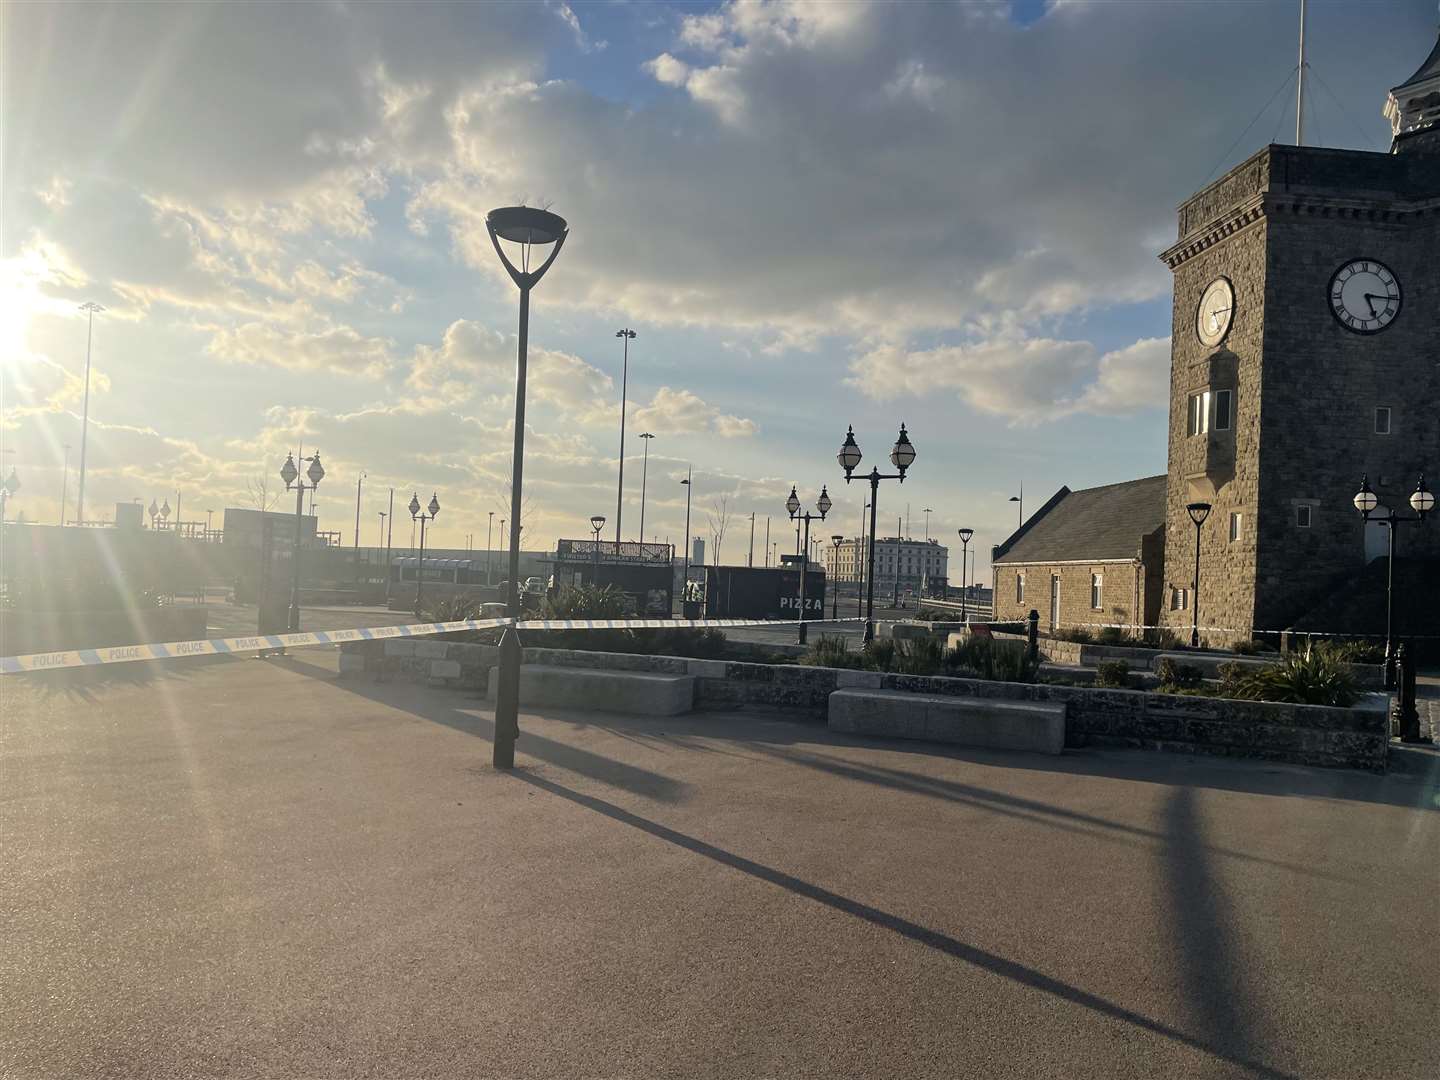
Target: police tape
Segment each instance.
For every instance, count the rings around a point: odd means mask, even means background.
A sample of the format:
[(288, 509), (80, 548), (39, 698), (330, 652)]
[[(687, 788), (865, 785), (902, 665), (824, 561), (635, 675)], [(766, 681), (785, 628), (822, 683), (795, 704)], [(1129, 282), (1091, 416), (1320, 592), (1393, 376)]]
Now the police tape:
[[(50, 652), (0, 657), (0, 675), (145, 661), (270, 652), (294, 647), (336, 645), (349, 642), (414, 637), (465, 630), (481, 630), (516, 625), (519, 630), (658, 629), (763, 626), (798, 627), (797, 620), (697, 619), (625, 619), (591, 620), (576, 619), (522, 620), (517, 623), (508, 618), (491, 618), (334, 630), (255, 635)], [(854, 618), (806, 621), (807, 625), (862, 621)]]

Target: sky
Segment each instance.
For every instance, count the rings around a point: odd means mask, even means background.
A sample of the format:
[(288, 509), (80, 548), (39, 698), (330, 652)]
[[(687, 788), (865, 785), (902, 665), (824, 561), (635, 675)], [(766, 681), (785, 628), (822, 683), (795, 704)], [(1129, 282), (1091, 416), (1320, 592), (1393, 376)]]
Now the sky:
[[(835, 507), (817, 535), (858, 533), (868, 485), (846, 485), (834, 457), (850, 424), (869, 464), (882, 465), (903, 421), (918, 453), (905, 483), (880, 487), (881, 534), (909, 513), (909, 534), (953, 543), (957, 527), (973, 527), (981, 579), (989, 548), (1013, 530), (1021, 485), (1028, 513), (1053, 493), (1164, 472), (1171, 281), (1157, 254), (1175, 240), (1178, 203), (1268, 142), (1293, 141), (1298, 2), (799, 3), (787, 0), (681, 3), (6, 4), (0, 10), (4, 62), (0, 226), (0, 468), (22, 481), (8, 516), (58, 522), (63, 488), (74, 517), (87, 333), (82, 301), (104, 305), (93, 326), (86, 517), (108, 517), (119, 500), (181, 502), (184, 519), (277, 497), (286, 452), (319, 449), (328, 473), (315, 499), (321, 526), (352, 538), (361, 479), (361, 544), (375, 545), (391, 487), (398, 507), (436, 492), (442, 507), (430, 543), (483, 549), (488, 523), (508, 517), (518, 299), (482, 224), (489, 208), (523, 202), (564, 215), (571, 236), (532, 300), (525, 463), (525, 548), (588, 535), (591, 515), (616, 516), (622, 327), (632, 327), (622, 537), (639, 538), (643, 469), (646, 537), (680, 544), (685, 528), (685, 472), (694, 469), (692, 533), (712, 539), (724, 500), (723, 562), (745, 561), (751, 516), (787, 551), (784, 502), (792, 484), (809, 508), (826, 485)], [(1423, 61), (1436, 37), (1432, 1), (1310, 2), (1307, 142), (1366, 150), (1388, 149), (1384, 96)]]

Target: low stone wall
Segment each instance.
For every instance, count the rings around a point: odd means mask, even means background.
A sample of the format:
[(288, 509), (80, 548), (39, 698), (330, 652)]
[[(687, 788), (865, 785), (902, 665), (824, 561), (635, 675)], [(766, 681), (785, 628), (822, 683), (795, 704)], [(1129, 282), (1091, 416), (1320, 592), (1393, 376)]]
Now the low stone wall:
[[(1357, 708), (1345, 709), (1043, 684), (1022, 684), (933, 676), (911, 676), (815, 667), (567, 650), (523, 649), (523, 663), (693, 675), (698, 708), (770, 707), (813, 720), (826, 720), (829, 695), (838, 688), (864, 688), (1025, 701), (1063, 702), (1067, 707), (1066, 746), (1126, 747), (1256, 758), (1300, 764), (1384, 771), (1388, 754), (1389, 732), (1386, 695), (1369, 694)], [(439, 685), (484, 689), (489, 670), (499, 658), (497, 646), (415, 639), (348, 643), (341, 650), (341, 677), (366, 673), (379, 679), (404, 678)]]

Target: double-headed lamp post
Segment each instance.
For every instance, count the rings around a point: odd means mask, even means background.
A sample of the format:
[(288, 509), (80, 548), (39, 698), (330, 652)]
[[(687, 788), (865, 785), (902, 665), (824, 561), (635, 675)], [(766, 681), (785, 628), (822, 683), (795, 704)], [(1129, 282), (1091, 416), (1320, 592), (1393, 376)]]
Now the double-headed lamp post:
[(1193, 502), (1186, 505), (1186, 510), (1195, 527), (1196, 532), (1195, 551), (1195, 563), (1192, 602), (1192, 629), (1191, 644), (1192, 648), (1198, 648), (1200, 641), (1198, 627), (1201, 533), (1201, 527), (1211, 512), (1212, 504), (1204, 502)]
[(423, 593), (424, 569), (425, 532), (427, 522), (433, 522), (440, 509), (437, 493), (432, 492), (432, 497), (424, 513), (418, 499), (418, 493), (412, 493), (412, 498), (407, 508), (412, 516), (412, 521), (419, 522), (419, 561), (417, 569), (417, 579), (414, 609), (417, 617), (420, 613)]
[(1422, 475), (1408, 501), (1415, 515), (1410, 517), (1398, 516), (1393, 509), (1381, 507), (1377, 496), (1368, 483), (1368, 476), (1362, 476), (1361, 488), (1351, 500), (1365, 522), (1374, 521), (1388, 528), (1388, 555), (1386, 595), (1386, 640), (1384, 665), (1386, 689), (1393, 689), (1395, 684), (1395, 648), (1393, 636), (1393, 572), (1396, 546), (1395, 531), (1399, 525), (1409, 523), (1422, 524), (1427, 514), (1435, 507), (1435, 494), (1428, 489)]
[[(871, 509), (867, 559), (867, 584), (865, 642), (871, 642), (874, 637), (874, 570), (878, 492), (880, 480), (895, 479), (903, 483), (906, 471), (915, 459), (916, 453), (902, 422), (898, 438), (892, 449), (890, 460), (897, 469), (897, 474), (882, 474), (874, 467), (868, 475), (859, 478), (870, 482), (871, 490)], [(862, 461), (862, 453), (855, 440), (852, 426), (848, 429), (844, 442), (837, 455), (837, 460), (844, 471), (847, 484), (854, 478), (852, 474)]]
[[(808, 512), (800, 513), (801, 505), (794, 485), (785, 504), (791, 520), (804, 523), (804, 535), (801, 551), (802, 560), (799, 585), (798, 644), (806, 644), (807, 636), (807, 627), (805, 616), (807, 574), (810, 557), (810, 524), (812, 520), (824, 520), (833, 504), (824, 485), (816, 504), (818, 515)], [(823, 621), (823, 606), (820, 617)]]
[(968, 544), (973, 536), (973, 529), (967, 528), (958, 529), (958, 535), (962, 542), (962, 571), (961, 575), (962, 593), (962, 605), (961, 620), (963, 624), (967, 619), (968, 569)]
[(839, 552), (844, 539), (843, 535), (836, 534), (831, 536), (834, 553), (832, 563), (835, 569), (834, 581), (829, 584), (832, 590), (832, 620), (838, 620), (838, 591), (839, 569)]
[(313, 492), (326, 474), (317, 451), (309, 457), (301, 459), (310, 463), (305, 474), (310, 481), (308, 487), (300, 475), (293, 455), (289, 454), (280, 471), (280, 476), (286, 486), (287, 491), (294, 489), (297, 497), (292, 554), (292, 586), (289, 616), (289, 631), (295, 633), (300, 631), (300, 558), (304, 495), (307, 489)]
[[(538, 284), (560, 253), (568, 234), (568, 225), (562, 217), (543, 209), (521, 206), (494, 209), (486, 216), (487, 229), (499, 259), (520, 291), (516, 386), (507, 601), (507, 615), (511, 621), (501, 637), (492, 762), (495, 768), (508, 769), (514, 765), (514, 748), (518, 733), (518, 702), (521, 654), (520, 638), (514, 624), (521, 616), (519, 573), (528, 340), (530, 290)], [(501, 247), (500, 240), (520, 245), (520, 267), (515, 266)], [(536, 247), (552, 249), (535, 270), (530, 269), (531, 250)]]
[(607, 519), (602, 515), (595, 515), (590, 518), (590, 523), (594, 536), (592, 555), (592, 587), (598, 587), (600, 566), (599, 554), (600, 550), (600, 535)]

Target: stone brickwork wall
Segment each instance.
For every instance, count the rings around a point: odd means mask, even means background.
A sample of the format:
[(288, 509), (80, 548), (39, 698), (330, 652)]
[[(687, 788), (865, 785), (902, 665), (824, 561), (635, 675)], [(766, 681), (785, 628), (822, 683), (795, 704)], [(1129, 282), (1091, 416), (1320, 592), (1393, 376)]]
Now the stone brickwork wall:
[[(995, 584), (995, 620), (1004, 622), (1024, 619), (1032, 608), (1039, 612), (1042, 633), (1050, 628), (1052, 575), (1060, 577), (1059, 627), (1094, 626), (1098, 624), (1136, 625), (1143, 620), (1146, 605), (1145, 586), (1145, 567), (1137, 561), (1132, 563), (1058, 564), (1023, 565), (999, 563), (994, 566)], [(1101, 574), (1103, 581), (1100, 609), (1091, 606), (1091, 574)], [(1025, 576), (1024, 601), (1017, 603), (1015, 581), (1017, 573)]]
[[(1242, 630), (1283, 628), (1323, 591), (1364, 565), (1364, 530), (1349, 503), (1365, 470), (1387, 505), (1403, 504), (1422, 467), (1440, 461), (1440, 429), (1433, 404), (1440, 390), (1440, 159), (1272, 145), (1193, 197), (1179, 211), (1181, 241), (1162, 256), (1174, 272), (1174, 290), (1165, 571), (1161, 620), (1179, 630), (1190, 624), (1192, 611), (1169, 611), (1170, 590), (1192, 586), (1196, 537), (1185, 503), (1208, 500), (1214, 508), (1201, 533), (1200, 624)], [(1404, 309), (1388, 329), (1371, 336), (1343, 329), (1330, 312), (1327, 287), (1335, 270), (1353, 258), (1376, 258), (1394, 269), (1404, 289)], [(1206, 285), (1221, 275), (1230, 279), (1237, 299), (1229, 335), (1213, 349), (1200, 343), (1195, 328), (1197, 305)], [(1187, 435), (1187, 398), (1197, 390), (1234, 389), (1232, 432)], [(1413, 528), (1401, 535), (1419, 552), (1440, 554), (1440, 537)], [(1375, 405), (1392, 406), (1392, 435), (1373, 434)], [(1311, 528), (1296, 527), (1297, 506), (1311, 505)], [(1240, 536), (1230, 541), (1230, 515), (1241, 513)]]
[[(1066, 745), (1128, 747), (1256, 758), (1310, 765), (1385, 770), (1389, 744), (1388, 721), (1382, 697), (1362, 708), (1340, 709), (1038, 684), (1023, 684), (943, 677), (908, 676), (815, 667), (563, 650), (525, 649), (523, 663), (694, 675), (697, 707), (767, 707), (823, 722), (832, 691), (851, 687), (1005, 699), (1062, 702), (1067, 704)], [(440, 641), (349, 642), (341, 648), (341, 678), (354, 678), (364, 674), (382, 680), (398, 678), (483, 691), (490, 667), (499, 659), (496, 646)]]

